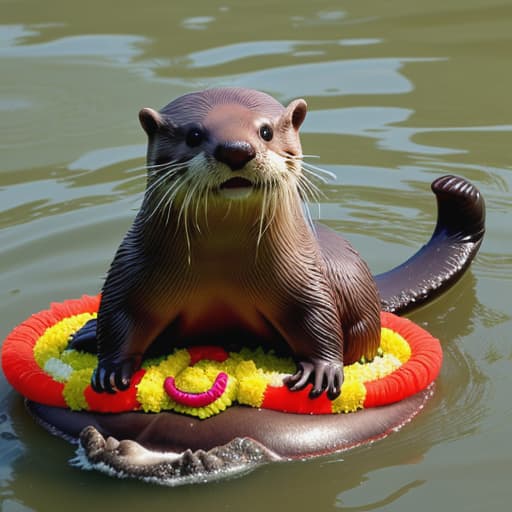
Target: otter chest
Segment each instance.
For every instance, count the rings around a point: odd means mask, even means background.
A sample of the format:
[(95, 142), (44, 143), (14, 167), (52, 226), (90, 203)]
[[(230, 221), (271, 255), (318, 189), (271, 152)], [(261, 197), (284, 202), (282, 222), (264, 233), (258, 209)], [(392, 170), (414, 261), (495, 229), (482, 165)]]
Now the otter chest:
[(265, 343), (275, 339), (278, 335), (252, 300), (247, 296), (220, 288), (215, 289), (204, 289), (193, 297), (190, 301), (184, 304), (178, 315), (178, 330), (177, 334), (181, 341), (191, 343), (228, 345), (233, 341), (250, 338), (256, 342)]

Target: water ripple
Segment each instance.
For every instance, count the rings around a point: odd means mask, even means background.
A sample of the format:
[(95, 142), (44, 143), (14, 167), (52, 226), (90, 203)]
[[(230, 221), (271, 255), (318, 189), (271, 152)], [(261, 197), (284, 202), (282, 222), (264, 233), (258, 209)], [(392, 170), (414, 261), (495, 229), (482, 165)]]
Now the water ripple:
[[(4, 37), (0, 39), (4, 44), (0, 48), (0, 58), (12, 58), (71, 57), (88, 57), (95, 56), (108, 57), (111, 61), (125, 64), (132, 61), (135, 57), (140, 56), (143, 52), (141, 44), (147, 41), (144, 37), (127, 35), (96, 35), (90, 34), (64, 37), (47, 42), (32, 44), (19, 44), (21, 36), (31, 33), (27, 31), (13, 31), (12, 37)], [(6, 28), (0, 27), (0, 35)]]
[(413, 90), (413, 84), (400, 72), (404, 64), (411, 62), (432, 62), (440, 60), (432, 58), (411, 59), (407, 58), (379, 58), (369, 59), (340, 60), (283, 66), (214, 79), (217, 85), (232, 85), (248, 87), (265, 90), (274, 95), (287, 98), (309, 96), (327, 97), (354, 94), (360, 95), (371, 94), (404, 94)]
[(174, 62), (178, 63), (186, 62), (188, 67), (200, 69), (201, 68), (210, 68), (225, 64), (238, 62), (247, 59), (255, 57), (263, 56), (267, 57), (273, 55), (304, 55), (310, 53), (311, 48), (316, 48), (315, 55), (324, 54), (326, 49), (333, 45), (342, 46), (365, 46), (379, 44), (383, 40), (376, 38), (353, 38), (328, 41), (324, 40), (268, 40), (241, 42), (223, 46), (218, 46), (195, 52), (189, 54), (178, 58)]
[(415, 143), (412, 139), (421, 134), (435, 133), (480, 132), (484, 133), (495, 132), (506, 133), (512, 131), (512, 125), (457, 127), (417, 127), (393, 126), (398, 123), (405, 123), (414, 114), (414, 110), (392, 107), (354, 107), (348, 108), (313, 111), (309, 113), (304, 128), (304, 132), (323, 133), (331, 133), (372, 138), (378, 140), (378, 146), (384, 149), (416, 154), (435, 155), (444, 155), (466, 153), (464, 149), (433, 146)]
[(512, 280), (512, 254), (507, 254), (485, 251), (487, 252), (481, 252), (478, 257), (478, 267), (479, 273), (483, 276), (500, 280)]

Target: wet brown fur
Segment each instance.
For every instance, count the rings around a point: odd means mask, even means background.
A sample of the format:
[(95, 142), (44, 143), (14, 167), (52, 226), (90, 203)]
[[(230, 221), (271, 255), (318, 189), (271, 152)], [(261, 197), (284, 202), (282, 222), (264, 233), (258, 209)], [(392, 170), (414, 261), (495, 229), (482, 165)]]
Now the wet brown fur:
[[(312, 397), (326, 391), (331, 398), (340, 394), (343, 366), (364, 357), (373, 358), (378, 348), (380, 335), (380, 303), (375, 283), (365, 263), (343, 237), (323, 226), (311, 224), (304, 212), (303, 199), (313, 187), (303, 174), (298, 131), (307, 111), (304, 100), (296, 100), (285, 108), (268, 95), (249, 89), (214, 89), (182, 96), (158, 112), (144, 108), (139, 115), (148, 137), (148, 182), (145, 198), (133, 224), (119, 248), (105, 282), (98, 320), (99, 364), (92, 381), (96, 390), (112, 392), (127, 387), (144, 354), (157, 339), (170, 347), (192, 343), (260, 342), (267, 347), (288, 345), (298, 364), (298, 372), (287, 381), (291, 389), (300, 389), (312, 382)], [(251, 181), (253, 191), (244, 198), (226, 197), (226, 183), (232, 178)], [(272, 140), (264, 140), (260, 130), (264, 124), (273, 130)], [(202, 136), (193, 140), (194, 129)]]

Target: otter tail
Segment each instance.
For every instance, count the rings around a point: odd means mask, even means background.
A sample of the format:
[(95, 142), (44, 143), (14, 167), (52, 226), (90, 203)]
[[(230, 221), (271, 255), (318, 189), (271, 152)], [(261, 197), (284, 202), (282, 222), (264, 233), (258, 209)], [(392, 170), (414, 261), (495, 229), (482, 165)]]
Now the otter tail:
[(429, 242), (404, 263), (389, 271), (374, 277), (381, 295), (382, 310), (402, 314), (417, 308), (445, 291), (460, 279), (477, 253), (482, 242), (485, 230), (485, 206), (483, 198), (477, 188), (469, 182), (459, 177), (448, 175), (435, 180), (431, 187), (437, 199), (438, 211), (437, 224)]

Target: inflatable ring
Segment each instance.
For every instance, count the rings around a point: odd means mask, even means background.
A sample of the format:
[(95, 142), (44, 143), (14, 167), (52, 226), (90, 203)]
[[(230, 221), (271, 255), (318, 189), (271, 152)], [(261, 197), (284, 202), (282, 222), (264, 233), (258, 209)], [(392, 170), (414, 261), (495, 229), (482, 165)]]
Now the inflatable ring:
[(221, 347), (193, 347), (177, 350), (165, 358), (146, 362), (134, 376), (130, 389), (113, 395), (94, 393), (89, 384), (97, 356), (66, 350), (69, 337), (97, 313), (100, 297), (86, 297), (52, 304), (50, 309), (32, 315), (9, 334), (2, 347), (2, 366), (9, 383), (26, 398), (29, 410), (40, 424), (53, 433), (81, 443), (76, 464), (121, 476), (130, 476), (169, 485), (221, 478), (269, 461), (316, 456), (343, 450), (384, 437), (410, 421), (424, 406), (433, 391), (433, 382), (441, 369), (442, 353), (438, 340), (409, 320), (383, 311), (381, 352), (373, 361), (361, 361), (345, 368), (345, 379), (340, 397), (331, 401), (325, 395), (311, 400), (307, 390), (292, 392), (281, 383), (283, 375), (294, 371), (294, 362), (257, 350), (228, 353)]
[(245, 350), (229, 354), (220, 347), (194, 347), (176, 350), (166, 358), (146, 362), (134, 376), (129, 389), (115, 394), (97, 393), (90, 387), (90, 379), (97, 362), (96, 356), (67, 350), (69, 338), (98, 312), (99, 297), (84, 296), (80, 299), (52, 305), (50, 309), (33, 315), (10, 333), (3, 344), (2, 363), (5, 375), (13, 387), (29, 400), (51, 406), (107, 413), (115, 413), (131, 411), (159, 412), (169, 410), (192, 415), (203, 419), (223, 411), (233, 403), (284, 412), (307, 414), (349, 413), (365, 408), (382, 406), (397, 402), (415, 394), (428, 387), (438, 375), (442, 360), (440, 343), (427, 332), (407, 319), (388, 313), (381, 313), (382, 328), (381, 349), (373, 361), (361, 361), (345, 368), (345, 378), (340, 397), (331, 401), (324, 395), (316, 399), (308, 398), (309, 388), (298, 392), (291, 392), (282, 382), (284, 376), (293, 372), (295, 363), (290, 359), (283, 359), (259, 350)]

